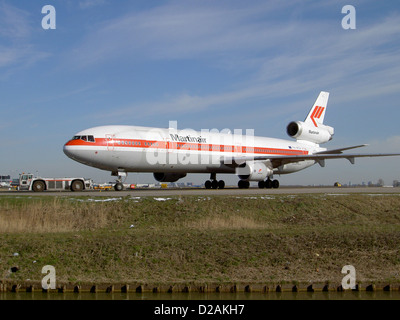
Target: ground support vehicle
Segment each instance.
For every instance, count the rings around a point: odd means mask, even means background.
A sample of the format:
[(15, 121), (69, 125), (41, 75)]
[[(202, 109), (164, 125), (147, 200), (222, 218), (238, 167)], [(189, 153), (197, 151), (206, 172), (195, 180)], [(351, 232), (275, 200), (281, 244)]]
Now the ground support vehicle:
[(63, 190), (80, 191), (94, 188), (93, 187), (93, 183), (91, 179), (86, 179), (81, 177), (67, 178), (48, 178), (36, 177), (32, 174), (26, 174), (22, 173), (24, 174), (20, 174), (18, 190), (28, 190), (32, 191), (39, 192), (47, 190), (52, 191), (58, 190), (62, 191)]

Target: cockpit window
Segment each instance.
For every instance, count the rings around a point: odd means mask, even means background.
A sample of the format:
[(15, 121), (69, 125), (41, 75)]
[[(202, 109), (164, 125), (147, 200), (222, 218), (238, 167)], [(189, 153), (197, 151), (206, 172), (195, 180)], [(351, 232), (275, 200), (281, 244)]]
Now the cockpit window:
[(92, 135), (85, 135), (81, 136), (74, 136), (72, 140), (80, 140), (92, 142), (95, 142), (94, 136)]

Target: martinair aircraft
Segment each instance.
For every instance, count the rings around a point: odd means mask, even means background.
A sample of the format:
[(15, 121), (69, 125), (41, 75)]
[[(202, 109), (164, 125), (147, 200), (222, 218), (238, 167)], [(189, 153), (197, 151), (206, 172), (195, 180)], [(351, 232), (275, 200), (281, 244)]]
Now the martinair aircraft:
[(246, 130), (246, 136), (240, 132), (215, 132), (208, 130), (196, 131), (187, 129), (179, 131), (173, 123), (169, 129), (119, 125), (95, 127), (76, 133), (74, 137), (64, 145), (64, 153), (72, 159), (89, 166), (109, 171), (118, 178), (114, 187), (118, 191), (123, 189), (122, 177), (127, 177), (127, 172), (151, 172), (158, 182), (175, 182), (189, 173), (209, 173), (211, 178), (204, 183), (207, 189), (223, 189), (225, 185), (224, 180), (217, 180), (216, 174), (237, 174), (239, 178), (238, 188), (249, 188), (250, 181), (258, 181), (259, 188), (279, 188), (279, 181), (272, 179), (274, 175), (288, 174), (302, 170), (317, 163), (321, 166), (325, 167), (325, 160), (345, 158), (353, 164), (356, 157), (396, 156), (400, 154), (347, 154), (342, 152), (365, 146), (366, 144), (331, 150), (318, 146), (331, 140), (334, 134), (334, 128), (323, 124), (330, 93), (321, 91), (304, 121), (293, 121), (287, 125), (287, 134), (296, 141), (253, 136), (253, 130)]

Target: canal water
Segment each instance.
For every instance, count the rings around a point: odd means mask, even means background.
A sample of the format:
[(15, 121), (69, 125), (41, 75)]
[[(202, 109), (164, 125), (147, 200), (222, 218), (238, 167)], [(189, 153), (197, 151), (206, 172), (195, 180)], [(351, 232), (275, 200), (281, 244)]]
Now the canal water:
[(87, 292), (81, 293), (72, 293), (74, 292), (61, 293), (53, 292), (49, 293), (35, 292), (31, 293), (21, 292), (0, 292), (0, 300), (172, 300), (242, 300), (246, 301), (255, 300), (400, 300), (400, 290), (384, 291), (379, 290), (372, 292), (365, 291), (325, 292), (280, 292), (258, 293), (200, 293), (196, 292), (190, 293), (124, 293), (117, 292), (113, 293), (91, 293)]

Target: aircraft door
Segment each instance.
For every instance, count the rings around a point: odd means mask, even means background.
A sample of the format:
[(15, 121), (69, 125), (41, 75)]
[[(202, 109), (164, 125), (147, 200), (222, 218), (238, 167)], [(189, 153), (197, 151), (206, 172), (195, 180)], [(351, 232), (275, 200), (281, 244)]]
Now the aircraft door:
[(110, 134), (106, 134), (107, 150), (110, 151), (114, 151), (114, 135)]

